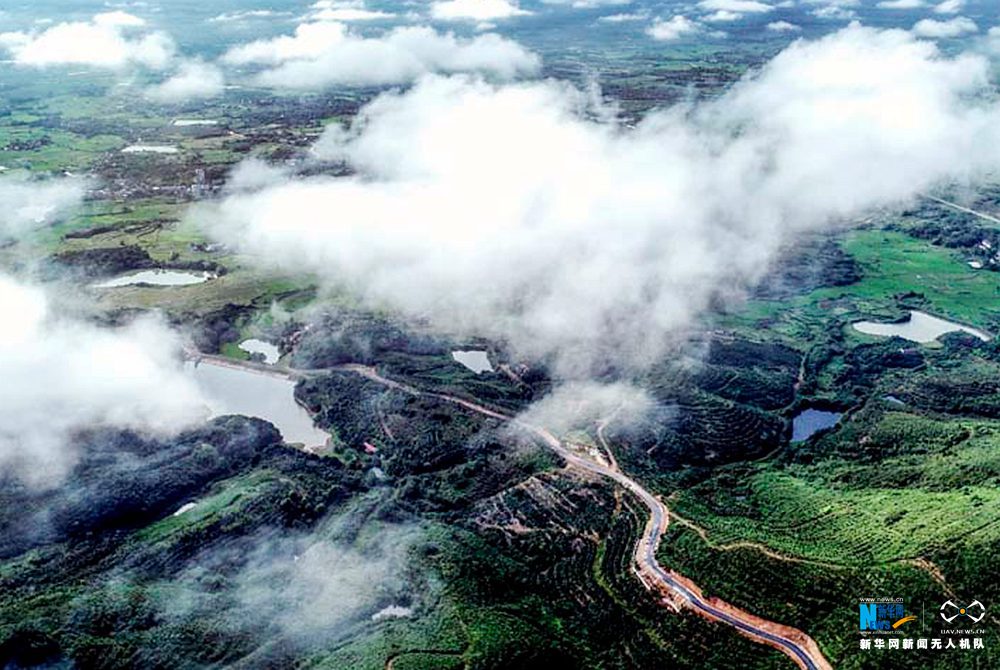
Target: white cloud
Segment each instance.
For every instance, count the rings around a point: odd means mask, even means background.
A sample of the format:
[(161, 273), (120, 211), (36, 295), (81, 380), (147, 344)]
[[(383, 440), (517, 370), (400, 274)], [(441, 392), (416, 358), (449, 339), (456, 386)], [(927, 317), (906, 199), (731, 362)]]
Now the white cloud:
[(542, 0), (543, 4), (561, 6), (569, 6), (575, 9), (593, 9), (607, 7), (622, 6), (632, 4), (633, 0)]
[(440, 20), (460, 20), (487, 21), (527, 15), (532, 13), (522, 9), (518, 5), (507, 0), (442, 0), (431, 4), (431, 17)]
[(338, 8), (324, 9), (317, 12), (310, 17), (315, 20), (340, 21), (342, 22), (382, 20), (394, 17), (395, 15), (387, 12), (348, 7)]
[(602, 16), (597, 19), (599, 22), (616, 23), (639, 21), (644, 21), (649, 18), (648, 14), (642, 13), (619, 13), (617, 14)]
[(697, 32), (701, 27), (695, 22), (681, 15), (677, 15), (668, 20), (658, 18), (647, 28), (646, 33), (655, 40), (662, 41), (672, 41), (678, 39), (683, 36)]
[(364, 37), (354, 33), (342, 23), (317, 22), (298, 25), (294, 35), (259, 41), (233, 48), (223, 56), (225, 62), (236, 65), (257, 64), (275, 66), (258, 75), (257, 80), (262, 85), (284, 88), (319, 88), (335, 84), (380, 85), (410, 81), (427, 72), (479, 72), (501, 78), (510, 78), (536, 72), (539, 66), (539, 58), (516, 43), (494, 34), (481, 35), (470, 39), (459, 38), (450, 33), (439, 33), (429, 27), (399, 27), (377, 37)]
[(643, 390), (627, 384), (599, 384), (591, 382), (573, 382), (559, 386), (517, 417), (520, 422), (529, 426), (543, 427), (558, 436), (563, 436), (572, 431), (591, 428), (598, 422), (613, 417), (617, 425), (633, 425), (656, 409), (656, 402)]
[(271, 186), (231, 196), (196, 213), (222, 241), (287, 268), (316, 273), (333, 285), (353, 290), (366, 303), (419, 317), (447, 331), (477, 334), (506, 342), (523, 355), (552, 361), (557, 375), (582, 376), (607, 363), (639, 367), (658, 359), (672, 338), (689, 330), (714, 300), (734, 297), (762, 276), (788, 238), (862, 215), (871, 208), (899, 204), (944, 182), (963, 181), (1000, 167), (1000, 107), (979, 95), (989, 90), (989, 62), (982, 56), (944, 57), (935, 45), (901, 30), (881, 31), (854, 25), (817, 41), (798, 41), (715, 101), (650, 112), (634, 129), (621, 126), (591, 92), (553, 81), (498, 85), (463, 76), (425, 78), (406, 91), (383, 94), (363, 110), (349, 131), (334, 125), (314, 149), (324, 159), (344, 160), (358, 175), (342, 178), (280, 179)]
[(307, 17), (311, 20), (324, 21), (339, 21), (344, 22), (381, 20), (393, 18), (396, 14), (379, 10), (372, 10), (367, 8), (363, 0), (321, 0), (310, 7), (314, 11)]
[(849, 8), (860, 7), (860, 0), (803, 0), (803, 4), (810, 5), (821, 5), (831, 7)]
[(298, 25), (293, 36), (280, 36), (275, 38), (259, 40), (232, 48), (223, 56), (223, 60), (231, 64), (239, 65), (255, 63), (278, 64), (291, 60), (318, 58), (328, 51), (332, 45), (346, 40), (350, 34), (346, 25), (339, 23), (312, 22)]
[(5, 177), (0, 180), (0, 203), (4, 203), (0, 210), (0, 239), (6, 236), (15, 237), (27, 231), (52, 222), (82, 201), (87, 183), (80, 180), (68, 179), (52, 180), (40, 182), (11, 177)]
[(220, 23), (237, 22), (258, 19), (270, 18), (278, 16), (285, 15), (285, 13), (280, 13), (273, 10), (261, 9), (263, 10), (247, 10), (222, 13), (208, 20), (211, 22)]
[(801, 31), (801, 27), (795, 24), (785, 21), (777, 21), (766, 24), (767, 30), (775, 32), (796, 32)]
[(1000, 54), (1000, 26), (989, 28), (985, 40), (985, 44), (988, 51), (994, 54)]
[(818, 18), (830, 20), (854, 20), (857, 16), (855, 11), (844, 6), (834, 5), (827, 6), (818, 8), (811, 13)]
[(75, 64), (118, 69), (134, 65), (158, 69), (166, 67), (174, 55), (175, 46), (171, 38), (163, 32), (144, 30), (145, 21), (124, 12), (112, 12), (98, 15), (88, 22), (62, 22), (40, 32), (15, 32), (0, 34), (0, 47), (11, 53), (14, 61), (21, 65), (41, 67), (45, 66)]
[(924, 0), (886, 0), (877, 3), (876, 7), (883, 9), (904, 10), (921, 8), (926, 6)]
[(704, 21), (711, 22), (731, 22), (740, 19), (743, 15), (739, 13), (726, 10), (719, 10), (703, 18)]
[(0, 274), (0, 310), (17, 318), (8, 319), (0, 333), (0, 423), (0, 471), (8, 471), (35, 487), (57, 484), (75, 463), (74, 432), (98, 426), (112, 426), (166, 434), (204, 417), (204, 403), (192, 381), (184, 375), (174, 357), (179, 342), (171, 332), (154, 319), (141, 320), (126, 328), (112, 332), (66, 316), (65, 310), (52, 305), (44, 292)]
[(178, 103), (192, 100), (209, 98), (218, 96), (224, 91), (225, 79), (221, 70), (216, 66), (199, 61), (193, 60), (182, 63), (177, 72), (164, 82), (146, 89), (146, 97), (159, 103)]
[(632, 0), (572, 0), (571, 5), (574, 9), (594, 9), (603, 7), (622, 6), (632, 4)]
[(237, 597), (244, 607), (276, 622), (293, 640), (319, 635), (326, 639), (348, 624), (371, 616), (386, 599), (398, 599), (404, 595), (408, 551), (419, 539), (419, 530), (410, 527), (387, 526), (374, 533), (366, 547), (354, 547), (305, 537), (295, 541), (285, 540), (260, 546), (250, 555), (247, 565), (236, 577)]
[(700, 0), (699, 7), (706, 10), (735, 12), (740, 13), (764, 13), (773, 11), (774, 7), (768, 4), (754, 0)]
[(272, 185), (282, 180), (288, 176), (288, 172), (285, 168), (271, 165), (257, 158), (249, 158), (237, 164), (230, 173), (225, 184), (225, 191), (229, 193), (250, 192)]
[(146, 25), (146, 21), (140, 17), (118, 10), (95, 15), (92, 20), (96, 25), (119, 27), (140, 27)]
[(917, 22), (912, 29), (913, 33), (921, 37), (932, 38), (951, 38), (977, 32), (978, 28), (974, 21), (966, 17), (958, 17), (944, 21), (925, 19)]
[(934, 6), (934, 12), (940, 14), (956, 14), (963, 10), (966, 4), (966, 0), (945, 0)]

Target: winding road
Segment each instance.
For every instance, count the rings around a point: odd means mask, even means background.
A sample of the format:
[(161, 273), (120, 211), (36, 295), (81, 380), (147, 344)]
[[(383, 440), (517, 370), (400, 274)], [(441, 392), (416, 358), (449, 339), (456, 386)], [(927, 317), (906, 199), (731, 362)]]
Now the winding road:
[(610, 465), (586, 456), (587, 450), (562, 441), (546, 428), (528, 423), (506, 413), (451, 395), (425, 391), (382, 376), (374, 367), (355, 364), (346, 364), (326, 369), (306, 370), (241, 361), (189, 351), (185, 352), (195, 360), (212, 364), (245, 369), (292, 379), (303, 379), (333, 372), (356, 374), (381, 385), (413, 395), (433, 397), (457, 405), (475, 413), (515, 425), (533, 434), (572, 466), (614, 481), (637, 497), (651, 512), (644, 531), (637, 544), (634, 556), (639, 576), (648, 588), (657, 590), (666, 597), (671, 596), (706, 618), (729, 625), (748, 638), (775, 648), (789, 656), (798, 666), (807, 670), (833, 670), (813, 639), (798, 629), (762, 619), (716, 598), (706, 598), (696, 585), (677, 573), (664, 569), (656, 559), (656, 551), (669, 523), (669, 510), (661, 500), (619, 469), (603, 437), (604, 424), (599, 425), (599, 438), (609, 455)]

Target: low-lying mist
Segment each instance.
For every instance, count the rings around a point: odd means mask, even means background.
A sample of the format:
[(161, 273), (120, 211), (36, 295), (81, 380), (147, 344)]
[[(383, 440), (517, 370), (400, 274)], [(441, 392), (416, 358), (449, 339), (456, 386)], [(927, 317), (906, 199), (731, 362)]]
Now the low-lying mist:
[(204, 399), (193, 381), (183, 373), (177, 356), (180, 339), (156, 317), (141, 318), (125, 328), (112, 331), (98, 327), (55, 306), (44, 290), (0, 274), (0, 310), (9, 316), (0, 332), (0, 433), (0, 471), (11, 472), (30, 485), (44, 487), (58, 484), (77, 461), (75, 432), (97, 426), (129, 428), (161, 435), (176, 431), (206, 417)]
[(641, 370), (654, 362), (718, 300), (738, 298), (768, 271), (780, 249), (799, 233), (844, 225), (872, 208), (902, 204), (944, 182), (973, 180), (1000, 165), (1000, 108), (989, 87), (989, 60), (978, 54), (945, 55), (933, 44), (900, 30), (880, 30), (853, 25), (823, 39), (797, 42), (715, 100), (654, 110), (633, 128), (618, 122), (615, 107), (590, 91), (552, 80), (496, 85), (471, 76), (426, 76), (408, 90), (385, 93), (369, 104), (349, 127), (331, 126), (312, 149), (319, 159), (345, 161), (354, 176), (296, 178), (280, 172), (241, 174), (241, 189), (194, 213), (222, 241), (285, 268), (314, 272), (339, 289), (346, 287), (375, 307), (387, 307), (446, 329), (502, 340), (525, 358), (547, 361), (562, 379), (588, 379), (601, 369)]

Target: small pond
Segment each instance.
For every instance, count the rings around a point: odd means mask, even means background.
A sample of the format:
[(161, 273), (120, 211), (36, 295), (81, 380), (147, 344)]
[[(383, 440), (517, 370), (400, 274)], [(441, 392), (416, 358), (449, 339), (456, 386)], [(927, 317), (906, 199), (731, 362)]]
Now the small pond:
[(138, 144), (128, 146), (122, 149), (122, 153), (145, 153), (168, 154), (176, 154), (180, 151), (177, 147), (165, 145), (147, 145)]
[(817, 432), (835, 426), (843, 415), (842, 413), (809, 408), (799, 412), (793, 419), (793, 429), (791, 442), (801, 442), (807, 439)]
[(187, 127), (210, 126), (218, 125), (218, 121), (211, 119), (175, 119), (172, 124), (175, 127)]
[(238, 348), (250, 354), (259, 354), (263, 355), (265, 364), (275, 364), (280, 359), (280, 352), (278, 346), (262, 340), (252, 338), (243, 341), (238, 346)]
[(142, 284), (157, 286), (185, 286), (203, 283), (215, 278), (215, 274), (209, 272), (180, 270), (157, 269), (132, 272), (107, 280), (93, 284), (94, 288), (112, 288)]
[(870, 335), (889, 337), (897, 336), (910, 341), (921, 343), (932, 342), (945, 333), (961, 331), (965, 332), (985, 341), (992, 339), (985, 333), (967, 326), (955, 323), (918, 311), (910, 311), (910, 318), (906, 321), (898, 323), (881, 323), (869, 321), (862, 321), (852, 324), (857, 331)]
[(483, 350), (460, 350), (453, 351), (451, 355), (454, 360), (477, 374), (485, 372), (492, 372), (495, 370), (489, 360), (487, 352)]

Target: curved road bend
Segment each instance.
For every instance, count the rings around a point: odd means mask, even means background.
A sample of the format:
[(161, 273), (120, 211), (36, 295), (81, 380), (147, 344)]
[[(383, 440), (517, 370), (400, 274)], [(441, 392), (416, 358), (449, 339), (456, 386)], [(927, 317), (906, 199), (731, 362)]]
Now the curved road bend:
[[(776, 648), (790, 657), (801, 667), (810, 670), (831, 670), (831, 666), (822, 655), (814, 641), (804, 633), (796, 630), (793, 634), (805, 641), (799, 642), (791, 637), (772, 632), (758, 623), (759, 619), (726, 604), (721, 607), (712, 604), (698, 592), (682, 583), (660, 565), (655, 556), (660, 540), (668, 527), (669, 512), (663, 503), (635, 481), (622, 473), (580, 456), (567, 449), (547, 430), (531, 426), (525, 426), (540, 436), (565, 459), (572, 464), (615, 481), (638, 497), (650, 509), (650, 520), (636, 548), (635, 559), (643, 573), (652, 577), (668, 590), (676, 594), (691, 607), (704, 616), (731, 625), (747, 637)], [(788, 628), (772, 624), (770, 628)]]
[[(423, 391), (381, 376), (373, 367), (354, 364), (347, 364), (321, 370), (303, 370), (262, 365), (199, 353), (195, 358), (212, 364), (248, 368), (255, 371), (298, 379), (336, 371), (357, 374), (381, 385), (415, 395), (428, 395), (460, 406), (478, 414), (517, 425), (534, 434), (570, 464), (616, 482), (639, 498), (650, 511), (650, 519), (636, 547), (635, 559), (642, 574), (653, 578), (666, 591), (674, 594), (703, 616), (729, 625), (745, 636), (778, 649), (806, 670), (833, 670), (809, 635), (795, 629), (765, 621), (716, 599), (707, 600), (693, 584), (679, 582), (678, 575), (664, 570), (655, 557), (659, 543), (668, 526), (669, 512), (661, 501), (638, 483), (620, 471), (584, 457), (569, 448), (548, 429), (527, 423), (507, 414), (451, 395)], [(788, 631), (788, 636), (773, 631), (778, 629)]]
[[(668, 524), (669, 513), (665, 505), (637, 482), (618, 470), (581, 456), (566, 446), (549, 429), (529, 424), (509, 415), (461, 398), (439, 393), (426, 394), (455, 404), (474, 412), (519, 426), (534, 434), (570, 464), (615, 481), (638, 497), (650, 509), (650, 520), (637, 545), (635, 559), (644, 573), (653, 577), (667, 590), (676, 594), (690, 606), (704, 616), (732, 626), (744, 635), (754, 640), (771, 646), (786, 654), (801, 667), (807, 670), (832, 670), (831, 666), (826, 660), (813, 640), (803, 632), (766, 622), (725, 603), (718, 606), (703, 597), (697, 589), (687, 586), (661, 567), (654, 555)], [(359, 374), (372, 381), (414, 394), (421, 394), (418, 390), (383, 377), (373, 368), (355, 365), (340, 366), (339, 370)], [(781, 635), (772, 629), (787, 629), (791, 635)]]

